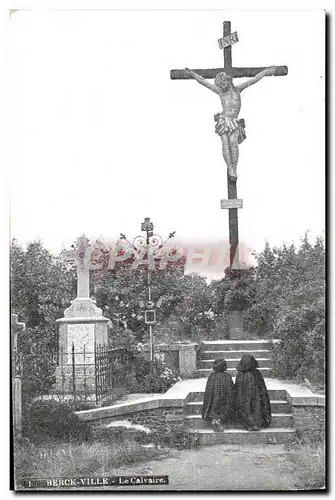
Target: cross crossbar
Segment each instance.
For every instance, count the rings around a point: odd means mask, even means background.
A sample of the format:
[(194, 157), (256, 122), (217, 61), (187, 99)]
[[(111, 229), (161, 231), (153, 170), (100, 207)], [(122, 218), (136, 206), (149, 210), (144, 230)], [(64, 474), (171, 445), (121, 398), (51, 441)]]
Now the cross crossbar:
[[(234, 67), (232, 68), (225, 68), (203, 69), (195, 69), (193, 70), (204, 78), (209, 79), (215, 78), (216, 75), (221, 72), (224, 72), (234, 78), (250, 78), (255, 76), (262, 71), (266, 69), (266, 67)], [(191, 79), (193, 78), (188, 71), (176, 69), (170, 70), (170, 78), (173, 80)], [(284, 76), (288, 74), (288, 66), (275, 66), (275, 71), (274, 76)]]

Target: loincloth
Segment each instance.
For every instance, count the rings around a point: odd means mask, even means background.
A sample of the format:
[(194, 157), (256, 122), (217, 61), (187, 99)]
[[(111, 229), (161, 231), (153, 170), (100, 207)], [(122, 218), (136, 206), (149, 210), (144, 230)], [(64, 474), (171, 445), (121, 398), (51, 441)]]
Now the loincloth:
[(214, 114), (215, 127), (215, 131), (219, 136), (226, 135), (231, 135), (237, 128), (239, 131), (238, 140), (238, 144), (242, 143), (246, 138), (245, 127), (245, 123), (244, 119), (237, 119), (225, 116), (221, 113)]

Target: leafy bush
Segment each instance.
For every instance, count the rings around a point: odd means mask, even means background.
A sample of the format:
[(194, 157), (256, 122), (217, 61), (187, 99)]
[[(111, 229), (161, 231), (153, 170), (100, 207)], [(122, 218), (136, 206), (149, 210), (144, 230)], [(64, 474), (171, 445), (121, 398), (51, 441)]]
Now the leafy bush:
[[(282, 316), (278, 318), (275, 324), (275, 330), (278, 337), (282, 340), (275, 348), (273, 352), (274, 368), (274, 375), (281, 377), (286, 377), (303, 379), (307, 377), (314, 382), (323, 384), (325, 375), (325, 309), (324, 296), (314, 297), (312, 293), (308, 304), (308, 290), (304, 287), (293, 294), (290, 302), (282, 311)], [(296, 307), (294, 303), (303, 295), (304, 302), (300, 306)]]
[(27, 406), (23, 415), (23, 435), (33, 442), (42, 442), (50, 440), (83, 441), (89, 438), (90, 434), (90, 429), (87, 423), (82, 422), (74, 412), (71, 404), (52, 400), (39, 400), (34, 402)]
[(126, 386), (129, 393), (163, 393), (165, 392), (180, 379), (177, 374), (162, 361), (156, 359), (152, 362), (148, 360), (141, 353), (133, 354), (133, 371), (126, 380)]
[(109, 329), (108, 336), (108, 342), (110, 347), (117, 348), (124, 347), (131, 348), (135, 348), (136, 344), (137, 344), (135, 335), (128, 329), (123, 328), (118, 326), (114, 326)]
[(126, 365), (122, 367), (122, 385), (114, 388), (102, 399), (101, 406), (110, 406), (127, 394), (150, 393), (164, 393), (178, 381), (180, 380), (176, 372), (171, 369), (163, 362), (157, 359), (152, 362), (146, 358), (142, 352), (128, 351), (128, 360)]
[(312, 382), (323, 383), (325, 368), (325, 252), (323, 240), (319, 237), (313, 246), (309, 241), (306, 234), (298, 249), (293, 245), (273, 249), (267, 244), (263, 252), (256, 257), (258, 264), (256, 269), (254, 302), (247, 311), (246, 325), (249, 331), (258, 333), (258, 335), (283, 340), (273, 352), (274, 366), (274, 375), (281, 378), (302, 379), (307, 376)]
[[(47, 345), (45, 339), (49, 338), (49, 340), (53, 339), (53, 335), (51, 331), (48, 327), (36, 327), (28, 329), (24, 332), (25, 336), (24, 341), (19, 349), (22, 361), (22, 377), (21, 375), (23, 405), (29, 404), (35, 397), (44, 394), (48, 394), (53, 387), (56, 381), (55, 370), (58, 363), (58, 349), (55, 349), (52, 344)], [(44, 340), (40, 339), (44, 336)]]

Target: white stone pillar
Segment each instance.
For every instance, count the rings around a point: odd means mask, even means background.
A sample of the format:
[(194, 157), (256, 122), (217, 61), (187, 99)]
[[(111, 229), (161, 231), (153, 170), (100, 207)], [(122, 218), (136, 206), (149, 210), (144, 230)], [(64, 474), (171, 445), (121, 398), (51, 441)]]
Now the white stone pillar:
[(181, 376), (188, 376), (194, 374), (197, 368), (196, 364), (197, 360), (197, 352), (196, 350), (197, 344), (181, 344), (179, 351), (179, 370)]
[(17, 344), (17, 338), (18, 334), (25, 330), (25, 324), (18, 322), (18, 315), (12, 313), (11, 318), (11, 341), (12, 363), (12, 401), (13, 419), (13, 423), (14, 435), (21, 435), (22, 431), (22, 405), (21, 382), (21, 375), (19, 363)]

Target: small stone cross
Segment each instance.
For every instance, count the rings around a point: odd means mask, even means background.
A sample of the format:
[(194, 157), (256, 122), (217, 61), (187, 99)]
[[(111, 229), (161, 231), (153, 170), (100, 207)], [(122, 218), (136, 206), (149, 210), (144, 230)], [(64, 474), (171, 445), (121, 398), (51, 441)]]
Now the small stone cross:
[(77, 298), (89, 298), (89, 273), (90, 259), (92, 250), (89, 244), (89, 239), (84, 235), (83, 235), (77, 239), (77, 246), (74, 250), (64, 251), (62, 254), (66, 262), (72, 265), (76, 262), (77, 272)]

